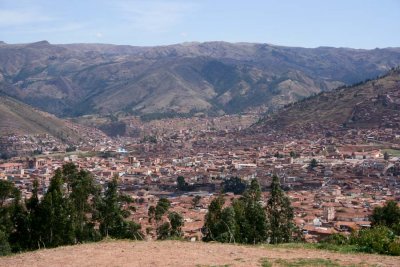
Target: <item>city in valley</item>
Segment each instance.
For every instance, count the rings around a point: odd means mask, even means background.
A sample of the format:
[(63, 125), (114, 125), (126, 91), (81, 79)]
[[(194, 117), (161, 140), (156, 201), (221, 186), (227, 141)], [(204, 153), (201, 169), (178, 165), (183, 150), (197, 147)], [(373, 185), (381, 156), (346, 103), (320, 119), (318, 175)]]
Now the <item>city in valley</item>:
[(56, 170), (67, 163), (72, 163), (82, 169), (89, 170), (98, 185), (103, 187), (117, 174), (119, 190), (132, 197), (135, 211), (128, 219), (140, 223), (146, 239), (157, 239), (154, 222), (149, 221), (149, 206), (155, 206), (159, 199), (164, 197), (171, 201), (171, 210), (180, 213), (184, 220), (183, 233), (185, 240), (201, 240), (204, 221), (210, 202), (221, 193), (228, 204), (240, 196), (230, 192), (223, 192), (223, 181), (237, 176), (247, 183), (256, 178), (262, 189), (261, 203), (264, 207), (270, 192), (270, 186), (273, 175), (277, 175), (283, 188), (290, 199), (295, 215), (294, 221), (307, 242), (317, 242), (336, 233), (347, 235), (354, 231), (371, 227), (370, 216), (375, 207), (383, 206), (388, 200), (400, 201), (400, 130), (393, 128), (347, 128), (337, 124), (309, 124), (290, 127), (283, 131), (263, 123), (257, 112), (239, 115), (228, 115), (216, 117), (196, 116), (189, 118), (167, 118), (142, 122), (139, 117), (128, 117), (123, 119), (127, 127), (125, 136), (109, 137), (101, 131), (90, 127), (76, 126), (73, 131), (85, 137), (83, 141), (76, 141), (66, 145), (50, 135), (11, 135), (1, 136), (0, 145), (3, 155), (0, 165), (0, 178), (13, 182), (21, 191), (23, 200), (31, 197), (34, 179), (39, 182), (39, 198), (45, 193)]

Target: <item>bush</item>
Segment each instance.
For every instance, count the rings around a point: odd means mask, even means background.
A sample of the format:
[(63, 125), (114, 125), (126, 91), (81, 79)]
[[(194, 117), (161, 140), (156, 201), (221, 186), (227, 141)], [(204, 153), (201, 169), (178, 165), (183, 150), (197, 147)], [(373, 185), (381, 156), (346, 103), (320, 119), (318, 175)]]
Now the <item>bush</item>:
[(396, 256), (400, 256), (400, 240), (398, 240), (391, 242), (389, 245), (388, 250), (388, 254), (391, 255)]
[(345, 245), (349, 244), (349, 239), (345, 236), (341, 234), (333, 234), (322, 241), (325, 243), (336, 245)]
[(223, 190), (225, 193), (228, 192), (232, 192), (236, 195), (241, 194), (246, 190), (247, 185), (245, 181), (238, 177), (231, 177), (231, 178), (224, 180), (222, 186), (223, 186)]
[[(371, 229), (362, 230), (357, 233), (351, 237), (351, 243), (358, 246), (359, 251), (370, 253), (389, 254), (389, 246), (394, 240), (395, 236), (393, 232), (388, 228), (383, 226), (379, 226)], [(396, 249), (395, 245), (393, 245), (393, 251), (397, 250)]]
[(6, 234), (2, 231), (0, 229), (0, 256), (2, 256), (7, 255), (11, 253), (11, 248), (7, 239), (7, 238)]

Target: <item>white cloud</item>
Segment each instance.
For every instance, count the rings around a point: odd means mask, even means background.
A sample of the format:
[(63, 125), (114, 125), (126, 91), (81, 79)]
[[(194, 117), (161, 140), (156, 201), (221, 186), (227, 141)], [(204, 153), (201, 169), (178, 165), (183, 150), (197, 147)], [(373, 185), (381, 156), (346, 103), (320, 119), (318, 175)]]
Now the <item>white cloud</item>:
[(192, 3), (188, 3), (187, 1), (128, 1), (126, 0), (117, 2), (117, 10), (122, 15), (122, 19), (128, 24), (127, 26), (140, 30), (152, 32), (165, 32), (178, 25), (182, 22), (187, 15), (189, 15), (196, 5)]
[(99, 32), (94, 35), (98, 38), (102, 38), (103, 36), (104, 35), (100, 32)]
[(43, 15), (38, 12), (34, 10), (0, 10), (0, 27), (6, 27), (17, 26), (35, 23), (42, 22), (46, 22), (54, 20), (54, 19), (48, 16)]

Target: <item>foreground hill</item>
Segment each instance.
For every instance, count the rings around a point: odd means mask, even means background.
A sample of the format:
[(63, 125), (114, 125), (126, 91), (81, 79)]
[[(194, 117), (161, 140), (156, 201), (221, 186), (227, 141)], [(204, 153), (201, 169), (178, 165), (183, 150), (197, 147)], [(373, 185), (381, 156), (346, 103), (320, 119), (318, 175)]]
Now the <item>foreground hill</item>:
[(63, 141), (73, 140), (77, 141), (80, 137), (78, 134), (68, 127), (65, 121), (45, 112), (40, 111), (12, 98), (0, 94), (0, 130), (1, 136), (12, 134), (22, 135), (27, 134), (48, 134), (57, 138)]
[[(169, 241), (142, 241), (138, 242), (128, 241), (114, 241), (55, 248), (57, 249), (42, 250), (0, 258), (0, 266), (102, 266), (186, 266), (244, 266), (248, 267), (255, 266), (272, 266), (266, 264), (271, 262), (275, 266), (329, 266), (333, 267), (346, 266), (398, 266), (399, 257), (364, 254), (343, 254), (321, 250), (297, 248), (250, 246), (244, 246), (212, 243)], [(298, 263), (298, 265), (288, 265), (291, 263)]]
[(0, 90), (27, 103), (59, 116), (73, 116), (96, 113), (105, 114), (119, 112), (132, 114), (167, 113), (192, 113), (200, 111), (217, 114), (238, 112), (259, 107), (266, 109), (272, 109), (322, 91), (330, 90), (344, 84), (349, 84), (382, 74), (389, 69), (400, 64), (400, 48), (394, 48), (367, 50), (323, 47), (312, 49), (278, 46), (266, 44), (213, 42), (201, 43), (187, 43), (167, 46), (147, 47), (122, 46), (99, 44), (85, 44), (53, 45), (45, 41), (29, 44), (0, 44)]
[(389, 72), (382, 77), (349, 87), (343, 87), (329, 92), (325, 92), (290, 105), (285, 108), (266, 118), (261, 124), (266, 127), (273, 126), (280, 128), (290, 128), (288, 127), (316, 124), (320, 125), (329, 124), (334, 124), (339, 126), (369, 128), (383, 127), (390, 128), (400, 128), (400, 69), (398, 68)]

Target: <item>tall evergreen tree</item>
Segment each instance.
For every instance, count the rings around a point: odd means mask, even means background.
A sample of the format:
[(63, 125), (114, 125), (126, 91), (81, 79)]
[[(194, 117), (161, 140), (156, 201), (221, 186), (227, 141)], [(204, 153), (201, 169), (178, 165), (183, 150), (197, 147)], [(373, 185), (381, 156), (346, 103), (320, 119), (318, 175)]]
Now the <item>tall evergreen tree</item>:
[(103, 236), (110, 236), (116, 238), (142, 239), (142, 235), (140, 231), (140, 225), (133, 222), (126, 221), (126, 219), (130, 214), (129, 210), (123, 209), (123, 205), (132, 202), (131, 198), (118, 193), (118, 188), (117, 176), (113, 177), (112, 181), (108, 182), (103, 198), (97, 198), (97, 204), (98, 212), (97, 216), (96, 216), (100, 223), (100, 231)]
[(17, 193), (17, 190), (11, 182), (4, 180), (0, 180), (0, 231), (3, 231), (6, 236), (13, 231), (12, 212), (12, 205), (7, 205), (6, 201), (15, 197)]
[(0, 179), (0, 208), (4, 207), (5, 203), (6, 200), (10, 198), (14, 197), (15, 193), (16, 193), (16, 189), (13, 184), (12, 182), (5, 180)]
[(93, 176), (87, 171), (82, 170), (73, 174), (68, 178), (67, 183), (71, 191), (70, 192), (69, 199), (71, 203), (71, 214), (73, 215), (73, 219), (75, 227), (77, 241), (80, 242), (87, 240), (95, 240), (100, 237), (95, 233), (94, 228), (94, 222), (89, 221), (86, 214), (94, 212), (94, 208), (90, 201), (92, 197), (99, 196), (100, 190), (95, 186)]
[(26, 202), (27, 212), (28, 210), (29, 224), (29, 245), (30, 249), (36, 249), (41, 247), (40, 241), (41, 233), (45, 230), (42, 227), (42, 218), (40, 218), (41, 213), (39, 208), (40, 204), (38, 193), (39, 193), (39, 183), (36, 178), (33, 183), (32, 196)]
[(39, 211), (39, 215), (42, 225), (41, 242), (46, 246), (54, 247), (57, 246), (75, 243), (75, 240), (73, 218), (70, 213), (71, 209), (71, 202), (65, 197), (63, 188), (64, 182), (61, 169), (57, 169), (54, 176), (51, 180), (49, 188), (40, 204)]
[(30, 238), (29, 223), (29, 218), (26, 209), (21, 200), (21, 192), (17, 189), (14, 196), (13, 202), (10, 207), (12, 211), (11, 212), (11, 219), (13, 223), (13, 230), (10, 234), (9, 239), (11, 246), (12, 251), (15, 252), (28, 249), (30, 244), (29, 243)]
[(225, 202), (224, 198), (220, 195), (218, 197), (212, 200), (209, 206), (207, 214), (205, 216), (205, 222), (203, 228), (203, 233), (204, 235), (203, 240), (206, 241), (215, 241), (221, 231), (220, 228), (221, 223), (220, 222), (222, 213), (222, 209)]
[(295, 225), (293, 221), (294, 215), (289, 199), (281, 188), (279, 179), (275, 174), (272, 179), (271, 188), (271, 195), (269, 199), (267, 204), (266, 209), (267, 216), (269, 220), (269, 233), (270, 243), (275, 244), (287, 242), (291, 242), (293, 234), (295, 230)]
[(209, 241), (213, 240), (223, 242), (247, 243), (252, 244), (264, 242), (267, 240), (267, 222), (264, 209), (261, 204), (261, 190), (257, 180), (253, 180), (248, 188), (240, 199), (234, 200), (231, 206), (223, 208), (224, 200), (222, 196), (220, 196), (213, 200), (210, 204), (208, 213), (206, 214), (204, 228), (204, 240)]
[(245, 212), (246, 226), (247, 230), (245, 242), (248, 243), (253, 243), (253, 244), (265, 242), (267, 239), (267, 233), (268, 227), (266, 215), (264, 209), (260, 203), (261, 199), (261, 189), (259, 184), (257, 180), (253, 179), (249, 187), (245, 192), (242, 200), (244, 204)]

